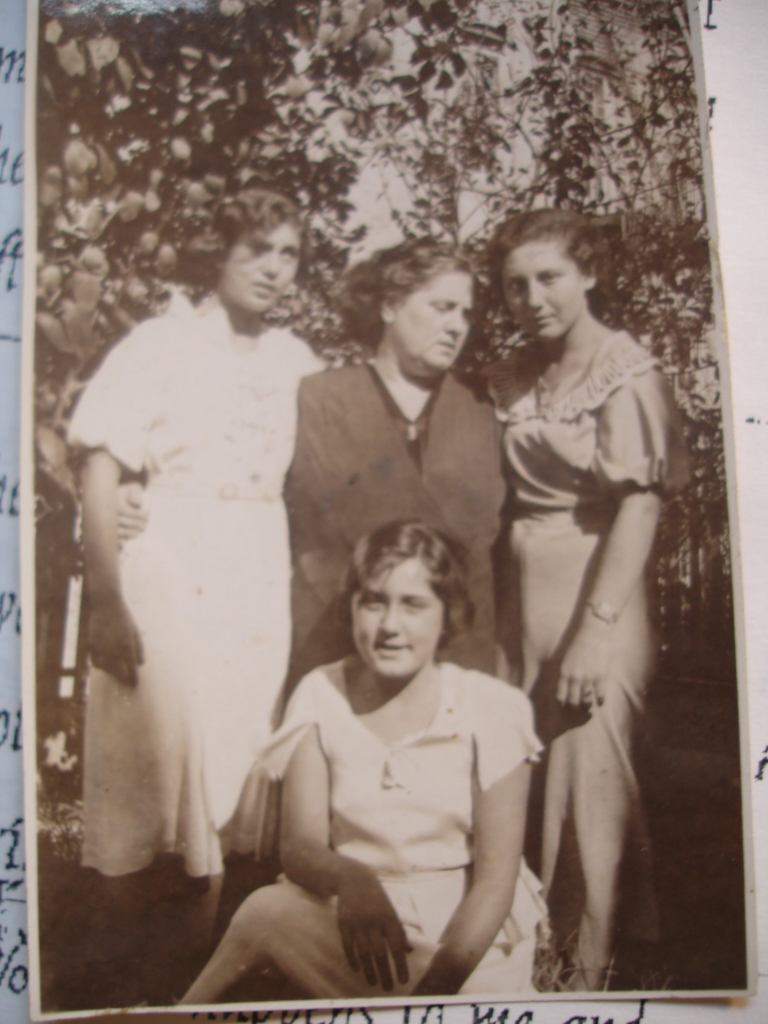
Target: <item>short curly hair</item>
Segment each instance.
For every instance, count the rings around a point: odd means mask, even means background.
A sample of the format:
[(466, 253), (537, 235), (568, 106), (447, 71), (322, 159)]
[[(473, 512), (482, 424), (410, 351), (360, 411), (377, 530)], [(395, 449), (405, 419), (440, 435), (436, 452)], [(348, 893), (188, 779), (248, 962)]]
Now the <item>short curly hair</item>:
[(564, 251), (584, 275), (600, 277), (599, 248), (594, 225), (589, 218), (574, 211), (548, 208), (529, 211), (513, 215), (498, 227), (490, 243), (488, 253), (492, 275), (496, 282), (501, 281), (505, 261), (511, 252), (527, 243), (545, 241), (559, 241), (563, 246)]
[(245, 240), (260, 240), (285, 223), (293, 225), (301, 234), (303, 227), (302, 218), (297, 204), (283, 194), (269, 189), (252, 187), (243, 189), (229, 198), (223, 200), (217, 211), (214, 223), (214, 230), (221, 237), (223, 253), (228, 253), (234, 245)]
[(444, 532), (419, 520), (397, 520), (385, 524), (362, 537), (355, 546), (342, 588), (337, 600), (340, 620), (352, 636), (352, 601), (371, 581), (405, 561), (414, 558), (420, 560), (427, 570), (432, 588), (444, 606), (444, 621), (439, 646), (443, 646), (464, 629), (470, 626), (474, 618), (474, 607), (469, 595), (467, 583), (467, 553), (462, 544)]
[(409, 240), (392, 247), (380, 250), (348, 270), (334, 296), (335, 305), (349, 333), (361, 343), (373, 348), (379, 343), (383, 329), (381, 314), (384, 304), (400, 302), (442, 273), (461, 272), (472, 275), (473, 269), (467, 257), (453, 244), (424, 237)]
[(284, 224), (289, 224), (295, 228), (299, 236), (299, 275), (307, 261), (307, 243), (302, 215), (298, 206), (292, 199), (273, 189), (250, 186), (222, 198), (212, 216), (208, 226), (191, 237), (182, 255), (185, 272), (183, 276), (197, 286), (210, 290), (216, 287), (223, 265), (234, 246), (242, 242), (259, 244), (273, 231)]

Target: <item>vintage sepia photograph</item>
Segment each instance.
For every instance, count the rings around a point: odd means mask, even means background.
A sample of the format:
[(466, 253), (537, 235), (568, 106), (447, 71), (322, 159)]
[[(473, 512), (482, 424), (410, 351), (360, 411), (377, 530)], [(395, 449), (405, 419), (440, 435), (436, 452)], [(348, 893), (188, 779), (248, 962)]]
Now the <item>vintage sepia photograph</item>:
[(738, 605), (731, 574), (727, 370), (706, 164), (707, 100), (696, 65), (698, 14), (682, 0), (41, 0), (29, 3), (27, 154), (35, 157), (27, 224), (25, 415), (25, 768), (34, 1012), (41, 1018), (111, 1009), (313, 1006), (644, 995), (734, 996), (751, 988), (750, 857), (742, 781), (743, 698), (737, 680)]

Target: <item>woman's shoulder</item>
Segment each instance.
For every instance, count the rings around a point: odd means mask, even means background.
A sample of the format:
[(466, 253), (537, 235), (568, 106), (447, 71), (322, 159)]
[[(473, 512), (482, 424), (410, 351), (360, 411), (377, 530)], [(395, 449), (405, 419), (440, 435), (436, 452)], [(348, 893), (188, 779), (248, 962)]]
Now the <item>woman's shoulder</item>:
[[(121, 338), (107, 348), (99, 365), (102, 374), (113, 372), (122, 376), (127, 373), (135, 373), (145, 377), (149, 374), (157, 373), (160, 367), (170, 358), (174, 356), (187, 333), (183, 328), (184, 320), (162, 314), (147, 319), (136, 324)], [(183, 330), (178, 330), (181, 323)]]
[(584, 401), (590, 407), (594, 408), (601, 404), (620, 387), (645, 374), (658, 371), (660, 367), (657, 358), (626, 331), (616, 331), (609, 334), (601, 346), (589, 375), (584, 384)]
[(483, 415), (493, 415), (493, 407), (486, 377), (486, 371), (482, 370), (478, 373), (466, 373), (459, 371), (449, 370), (443, 377), (441, 387), (441, 393), (447, 397), (451, 405), (462, 404), (469, 408), (477, 410)]
[(344, 660), (335, 662), (314, 668), (301, 679), (289, 701), (286, 718), (291, 717), (291, 713), (300, 707), (303, 718), (311, 710), (313, 715), (320, 716), (326, 708), (337, 709), (340, 703), (346, 704), (345, 671)]
[(485, 789), (502, 776), (512, 771), (523, 762), (536, 760), (542, 748), (534, 730), (533, 709), (527, 696), (517, 686), (476, 670), (468, 670), (452, 664), (443, 664), (444, 677), (449, 693), (449, 709), (451, 700), (456, 719), (471, 738), (474, 747), (480, 787)]
[(314, 410), (327, 409), (338, 411), (352, 403), (361, 403), (368, 400), (368, 389), (371, 384), (370, 371), (366, 365), (351, 365), (347, 366), (322, 369), (307, 376), (301, 382), (299, 393), (300, 408), (306, 413)]
[(488, 365), (483, 372), (488, 392), (501, 419), (505, 418), (510, 409), (531, 397), (542, 369), (540, 352), (534, 345), (522, 345), (512, 349), (502, 358)]
[(550, 407), (549, 414), (557, 419), (565, 421), (576, 419), (584, 413), (596, 413), (617, 393), (649, 375), (656, 377), (660, 375), (660, 366), (656, 357), (626, 331), (609, 331), (599, 346), (588, 373), (581, 382)]
[(447, 685), (465, 709), (480, 713), (484, 717), (502, 708), (516, 712), (527, 719), (531, 706), (529, 699), (520, 688), (506, 681), (476, 669), (468, 669), (446, 661), (442, 666)]

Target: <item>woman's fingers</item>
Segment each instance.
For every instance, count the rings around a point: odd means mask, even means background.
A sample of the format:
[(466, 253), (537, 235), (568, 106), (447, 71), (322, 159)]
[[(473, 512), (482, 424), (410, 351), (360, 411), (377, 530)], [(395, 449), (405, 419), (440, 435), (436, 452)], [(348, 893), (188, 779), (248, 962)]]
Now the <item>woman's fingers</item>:
[[(348, 962), (354, 971), (362, 970), (368, 984), (372, 986), (380, 985), (385, 991), (391, 991), (394, 987), (394, 976), (400, 984), (406, 984), (409, 979), (407, 956), (410, 947), (403, 931), (397, 927), (381, 929), (378, 925), (365, 930), (340, 929), (342, 945)], [(395, 975), (393, 976), (392, 965), (394, 965)]]
[(368, 947), (367, 941), (360, 936), (357, 941), (357, 951), (359, 963), (368, 984), (372, 986), (376, 985), (377, 981), (377, 974), (372, 953)]
[(387, 991), (391, 991), (393, 987), (393, 979), (388, 955), (384, 947), (381, 952), (376, 953), (374, 956), (375, 965), (377, 974), (382, 987)]
[(386, 990), (391, 990), (393, 986), (391, 970), (387, 953), (387, 948), (380, 928), (374, 924), (367, 929), (361, 930), (356, 937), (356, 945), (359, 958), (366, 979), (370, 985), (375, 986), (378, 982)]
[(602, 706), (605, 702), (607, 694), (607, 678), (604, 674), (596, 678), (594, 686), (594, 700), (598, 706)]
[(401, 922), (397, 920), (389, 925), (386, 930), (386, 939), (393, 961), (398, 982), (405, 985), (409, 980), (409, 973), (407, 959), (407, 953), (412, 950)]
[(597, 677), (585, 676), (561, 675), (558, 684), (556, 695), (558, 702), (565, 706), (578, 707), (592, 704), (598, 696), (598, 684), (603, 685)]
[(345, 955), (350, 966), (355, 971), (360, 970), (360, 963), (358, 959), (355, 946), (355, 942), (353, 936), (349, 930), (340, 924), (339, 927), (342, 945)]

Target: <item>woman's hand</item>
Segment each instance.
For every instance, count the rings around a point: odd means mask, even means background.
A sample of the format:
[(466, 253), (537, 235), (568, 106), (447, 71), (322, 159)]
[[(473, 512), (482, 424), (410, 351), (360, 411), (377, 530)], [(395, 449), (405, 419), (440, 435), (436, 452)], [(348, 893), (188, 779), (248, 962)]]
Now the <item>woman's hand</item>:
[(450, 995), (457, 994), (470, 972), (465, 964), (456, 961), (445, 947), (441, 946), (435, 954), (422, 977), (410, 994), (414, 996)]
[(117, 532), (118, 540), (121, 546), (127, 541), (132, 540), (143, 533), (146, 528), (148, 520), (148, 515), (143, 503), (144, 493), (144, 488), (138, 481), (119, 486), (117, 493)]
[(369, 869), (360, 864), (345, 872), (338, 891), (338, 923), (343, 947), (348, 961), (353, 970), (362, 970), (368, 983), (373, 986), (379, 983), (387, 992), (394, 987), (390, 958), (394, 965), (397, 979), (402, 984), (408, 983), (409, 975), (406, 955), (410, 948), (403, 926), (381, 884)]
[(140, 635), (132, 616), (125, 603), (120, 595), (100, 599), (91, 610), (89, 621), (89, 646), (92, 663), (95, 667), (105, 670), (118, 680), (130, 686), (135, 686), (138, 680), (138, 666), (142, 664), (144, 659)]
[(557, 690), (557, 700), (562, 704), (574, 707), (597, 704), (601, 706), (606, 697), (609, 664), (612, 650), (612, 625), (593, 616), (584, 620), (566, 651), (561, 664)]

